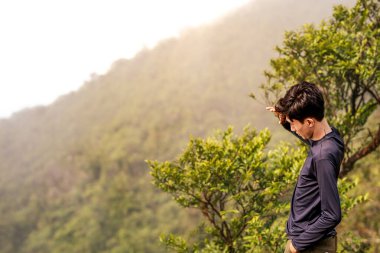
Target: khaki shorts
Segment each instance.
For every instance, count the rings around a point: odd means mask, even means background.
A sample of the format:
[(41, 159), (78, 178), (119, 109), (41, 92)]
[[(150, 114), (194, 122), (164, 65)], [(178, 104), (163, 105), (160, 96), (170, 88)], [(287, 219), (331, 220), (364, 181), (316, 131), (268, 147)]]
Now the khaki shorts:
[[(336, 236), (332, 236), (321, 240), (311, 247), (301, 252), (302, 253), (336, 253), (337, 251), (337, 238)], [(288, 240), (286, 244), (286, 245), (284, 253), (290, 253), (290, 240)]]

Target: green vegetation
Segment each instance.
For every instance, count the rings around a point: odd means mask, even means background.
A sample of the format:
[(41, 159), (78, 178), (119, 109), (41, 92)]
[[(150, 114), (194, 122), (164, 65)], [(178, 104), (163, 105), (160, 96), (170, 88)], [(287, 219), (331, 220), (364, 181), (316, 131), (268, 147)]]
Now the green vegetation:
[[(0, 119), (0, 214), (0, 253), (66, 252), (167, 252), (159, 241), (160, 234), (179, 234), (195, 242), (207, 238), (206, 227), (196, 230), (201, 218), (196, 209), (183, 209), (167, 195), (154, 187), (145, 160), (173, 160), (186, 144), (189, 134), (195, 138), (208, 136), (216, 128), (224, 128), (230, 124), (241, 130), (248, 122), (258, 130), (268, 126), (273, 133), (273, 145), (282, 137), (279, 127), (273, 126), (274, 118), (265, 112), (265, 105), (249, 99), (249, 92), (259, 93), (258, 84), (264, 82), (263, 71), (273, 54), (273, 47), (281, 42), (284, 31), (298, 27), (305, 23), (317, 22), (331, 14), (333, 4), (340, 3), (347, 4), (351, 1), (321, 1), (263, 0), (254, 2), (213, 24), (184, 32), (180, 38), (163, 41), (154, 49), (142, 51), (132, 59), (116, 61), (106, 75), (92, 75), (80, 90), (63, 96), (50, 106), (27, 109), (14, 115), (9, 119)], [(379, 233), (379, 224), (371, 222), (380, 220), (377, 211), (379, 195), (369, 195), (370, 202), (352, 211), (366, 216), (357, 215), (341, 225), (353, 230), (359, 226), (361, 235), (374, 239)], [(354, 165), (367, 170), (357, 170), (358, 177), (364, 178), (354, 194), (363, 193), (362, 189), (376, 189), (379, 176), (371, 168), (375, 168), (376, 156), (372, 155)]]
[[(342, 179), (355, 168), (360, 169), (353, 174), (361, 178), (362, 182), (357, 192), (370, 192), (370, 201), (364, 206), (354, 210), (353, 216), (362, 222), (343, 222), (342, 231), (349, 230), (364, 237), (366, 242), (374, 245), (371, 252), (379, 252), (379, 224), (375, 218), (370, 223), (367, 217), (375, 217), (374, 211), (378, 207), (379, 193), (377, 181), (379, 169), (378, 162), (380, 139), (380, 123), (379, 119), (380, 93), (380, 2), (375, 0), (359, 0), (352, 8), (341, 6), (335, 6), (332, 18), (323, 22), (317, 28), (313, 25), (306, 25), (300, 30), (287, 32), (282, 46), (276, 48), (280, 56), (271, 60), (271, 70), (266, 72), (267, 82), (262, 86), (268, 100), (273, 100), (287, 87), (293, 83), (303, 80), (307, 80), (316, 83), (322, 88), (326, 101), (327, 115), (335, 126), (340, 130), (346, 144), (345, 158), (342, 165), (340, 176)], [(351, 252), (359, 252), (359, 249), (352, 248)]]
[[(289, 144), (281, 143), (271, 150), (266, 150), (270, 139), (269, 130), (264, 130), (257, 134), (253, 129), (246, 128), (241, 136), (235, 136), (230, 128), (225, 131), (204, 140), (200, 138), (191, 139), (185, 151), (174, 162), (165, 162), (149, 161), (155, 185), (164, 191), (170, 193), (181, 206), (195, 208), (204, 216), (207, 222), (201, 225), (199, 231), (203, 231), (203, 236), (197, 241), (190, 243), (178, 236), (171, 234), (161, 237), (167, 247), (178, 252), (249, 252), (253, 253), (268, 252), (283, 252), (286, 239), (284, 225), (289, 214), (290, 194), (306, 156), (306, 148), (303, 146), (299, 148), (291, 148)], [(343, 215), (347, 216), (349, 210), (366, 200), (367, 196), (348, 196), (347, 194), (357, 183), (344, 180), (340, 180), (339, 185)], [(352, 235), (345, 233), (339, 245), (343, 252), (351, 252), (351, 248), (358, 252), (363, 252), (369, 246), (354, 237), (355, 243)]]
[[(284, 206), (289, 206), (281, 198), (292, 183), (296, 180), (298, 169), (302, 165), (303, 153), (283, 145), (266, 154), (265, 149), (270, 139), (269, 131), (263, 130), (258, 134), (253, 130), (246, 128), (241, 136), (235, 137), (230, 127), (224, 132), (220, 132), (215, 138), (199, 139), (191, 139), (184, 153), (174, 162), (149, 162), (156, 185), (164, 191), (171, 193), (176, 201), (182, 206), (196, 208), (204, 215), (208, 222), (205, 232), (211, 236), (189, 248), (185, 243), (180, 245), (170, 242), (174, 239), (170, 236), (166, 239), (168, 246), (176, 246), (176, 252), (197, 252), (206, 248), (213, 249), (213, 252), (247, 252), (246, 244), (253, 249), (256, 243), (255, 238), (263, 237), (263, 234), (268, 232), (262, 230), (260, 224), (265, 224), (269, 228), (283, 212)], [(282, 240), (277, 240), (273, 245), (269, 243), (263, 248), (268, 252), (276, 252), (284, 246)], [(247, 234), (247, 231), (251, 226), (259, 229), (251, 229), (251, 233)], [(243, 239), (249, 235), (248, 239)]]
[[(380, 105), (380, 2), (375, 0), (359, 0), (352, 9), (341, 6), (335, 7), (333, 17), (316, 28), (312, 25), (305, 25), (302, 30), (287, 33), (282, 47), (277, 47), (279, 57), (271, 61), (272, 70), (265, 73), (268, 81), (263, 87), (268, 97), (272, 94), (278, 94), (291, 84), (306, 80), (317, 84), (322, 88), (326, 102), (327, 117), (333, 119), (332, 123), (340, 130), (346, 145), (345, 159), (342, 165), (340, 176), (343, 177), (353, 169), (356, 162), (374, 151), (380, 144), (380, 126), (375, 132), (370, 126), (366, 126), (367, 121)], [(374, 125), (379, 125), (379, 118)]]
[[(209, 222), (206, 231), (211, 237), (202, 242), (189, 247), (185, 241), (170, 235), (165, 241), (168, 247), (172, 247), (178, 252), (218, 252), (282, 252), (281, 241), (285, 241), (285, 234), (282, 230), (284, 213), (288, 211), (280, 201), (283, 193), (289, 190), (289, 183), (297, 177), (300, 159), (295, 158), (283, 149), (277, 157), (263, 156), (263, 149), (269, 140), (264, 131), (258, 136), (246, 130), (240, 138), (231, 138), (231, 130), (227, 130), (220, 139), (191, 140), (188, 147), (178, 160), (162, 163), (150, 162), (153, 177), (157, 186), (163, 190), (172, 194), (177, 202), (185, 207), (193, 207), (199, 209)], [(322, 23), (318, 29), (311, 25), (306, 25), (300, 32), (287, 32), (283, 47), (276, 48), (281, 57), (271, 60), (272, 72), (265, 72), (268, 80), (262, 87), (268, 100), (274, 97), (273, 105), (285, 87), (304, 80), (311, 80), (322, 88), (326, 101), (328, 118), (340, 130), (347, 146), (340, 176), (342, 178), (353, 169), (355, 163), (375, 151), (380, 143), (380, 128), (375, 134), (370, 129), (380, 123), (376, 117), (371, 125), (368, 121), (374, 115), (380, 101), (379, 96), (380, 66), (378, 62), (380, 45), (380, 4), (372, 0), (359, 0), (352, 9), (337, 5), (330, 21)], [(351, 238), (352, 234), (346, 234), (339, 247), (341, 252), (368, 252), (368, 241)], [(344, 195), (352, 185), (344, 185), (348, 182), (344, 179), (341, 184), (342, 205), (344, 212), (367, 197), (354, 198)]]

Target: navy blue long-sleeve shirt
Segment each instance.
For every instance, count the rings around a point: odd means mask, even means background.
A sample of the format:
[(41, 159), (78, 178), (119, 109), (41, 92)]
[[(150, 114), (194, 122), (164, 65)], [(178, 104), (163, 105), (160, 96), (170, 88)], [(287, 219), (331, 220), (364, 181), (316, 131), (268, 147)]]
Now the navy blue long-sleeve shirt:
[[(332, 127), (332, 132), (328, 133), (321, 139), (317, 141), (308, 140), (304, 140), (294, 133), (298, 137), (310, 146), (309, 152), (301, 171), (296, 184), (291, 202), (291, 209), (286, 228), (287, 235), (291, 239), (294, 246), (298, 251), (303, 251), (322, 239), (336, 234), (335, 228), (341, 220), (341, 212), (340, 201), (337, 186), (337, 181), (340, 167), (344, 154), (344, 143), (337, 130)], [(288, 131), (291, 128), (285, 124), (284, 126)]]

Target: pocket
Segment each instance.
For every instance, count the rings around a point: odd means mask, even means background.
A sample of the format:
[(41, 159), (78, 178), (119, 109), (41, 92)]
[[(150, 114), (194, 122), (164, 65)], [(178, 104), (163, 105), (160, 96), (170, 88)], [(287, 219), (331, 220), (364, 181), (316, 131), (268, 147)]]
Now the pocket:
[(313, 247), (313, 251), (311, 252), (322, 253), (336, 253), (337, 249), (337, 238), (336, 236), (333, 236), (320, 240), (315, 247)]

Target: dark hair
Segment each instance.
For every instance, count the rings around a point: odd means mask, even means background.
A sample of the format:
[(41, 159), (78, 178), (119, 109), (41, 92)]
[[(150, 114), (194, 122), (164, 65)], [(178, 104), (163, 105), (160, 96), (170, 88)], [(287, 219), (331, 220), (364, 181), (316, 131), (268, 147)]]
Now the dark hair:
[(291, 87), (286, 93), (284, 97), (279, 100), (275, 106), (275, 110), (287, 116), (291, 120), (295, 119), (303, 122), (306, 117), (312, 117), (319, 121), (321, 121), (324, 117), (324, 99), (322, 93), (315, 84), (309, 83), (304, 81)]

